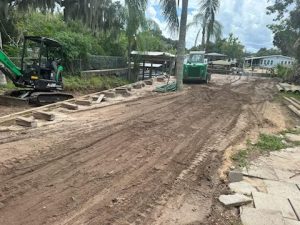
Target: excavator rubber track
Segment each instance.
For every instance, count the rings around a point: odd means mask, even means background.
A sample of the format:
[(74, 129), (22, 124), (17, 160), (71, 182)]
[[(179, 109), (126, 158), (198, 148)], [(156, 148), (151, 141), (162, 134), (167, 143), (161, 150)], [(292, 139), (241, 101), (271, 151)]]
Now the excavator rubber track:
[(68, 100), (74, 98), (73, 95), (67, 93), (59, 92), (34, 92), (30, 95), (29, 100), (29, 104), (40, 106), (46, 105), (54, 103)]

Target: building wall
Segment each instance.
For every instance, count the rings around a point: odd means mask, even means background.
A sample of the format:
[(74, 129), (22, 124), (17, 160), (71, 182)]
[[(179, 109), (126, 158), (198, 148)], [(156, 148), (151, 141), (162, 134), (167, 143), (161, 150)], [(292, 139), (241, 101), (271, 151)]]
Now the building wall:
[(289, 67), (293, 65), (294, 61), (292, 58), (279, 56), (276, 56), (272, 57), (267, 57), (260, 59), (260, 67), (267, 68), (275, 68), (278, 64)]

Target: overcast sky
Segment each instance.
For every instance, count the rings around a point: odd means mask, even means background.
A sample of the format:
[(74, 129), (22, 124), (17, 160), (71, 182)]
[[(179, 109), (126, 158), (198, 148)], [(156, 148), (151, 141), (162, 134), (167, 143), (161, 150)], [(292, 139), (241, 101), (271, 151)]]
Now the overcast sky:
[[(229, 33), (233, 32), (235, 36), (238, 36), (242, 43), (246, 46), (246, 50), (253, 52), (256, 51), (262, 47), (266, 47), (268, 48), (273, 47), (272, 41), (273, 39), (271, 31), (266, 26), (272, 22), (273, 16), (266, 15), (266, 7), (269, 5), (268, 0), (220, 0), (221, 4), (219, 11), (217, 15), (217, 20), (220, 21), (223, 26), (223, 37), (227, 37)], [(159, 0), (149, 0), (148, 7), (147, 6), (146, 16), (156, 21), (160, 26), (165, 36), (175, 39), (178, 37), (174, 36), (171, 36), (166, 26), (159, 4)], [(191, 21), (193, 17), (197, 12), (198, 5), (200, 0), (189, 0), (188, 21)], [(187, 34), (186, 46), (189, 48), (193, 46), (198, 28), (191, 28)]]

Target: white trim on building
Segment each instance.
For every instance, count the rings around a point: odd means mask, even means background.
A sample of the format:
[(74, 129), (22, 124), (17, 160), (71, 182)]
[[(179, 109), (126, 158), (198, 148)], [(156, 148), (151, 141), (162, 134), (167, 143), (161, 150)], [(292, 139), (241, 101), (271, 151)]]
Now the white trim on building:
[(269, 56), (253, 57), (245, 58), (245, 63), (252, 67), (256, 67), (265, 68), (269, 69), (274, 68), (278, 65), (281, 65), (289, 67), (293, 65), (295, 63), (295, 59), (291, 57), (280, 55), (271, 55)]

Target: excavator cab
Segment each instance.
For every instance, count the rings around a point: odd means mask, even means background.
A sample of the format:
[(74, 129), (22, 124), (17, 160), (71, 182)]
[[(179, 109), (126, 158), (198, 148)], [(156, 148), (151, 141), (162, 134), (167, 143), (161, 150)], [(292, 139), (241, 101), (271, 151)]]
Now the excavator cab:
[(31, 36), (24, 36), (24, 42), (21, 61), (21, 71), (23, 75), (22, 79), (26, 84), (34, 86), (36, 90), (42, 91), (53, 90), (63, 90), (62, 75), (63, 68), (61, 64), (62, 52), (62, 47), (60, 43), (52, 39), (47, 38), (43, 37)]
[(30, 103), (36, 105), (44, 105), (66, 100), (73, 98), (72, 95), (62, 92), (63, 88), (63, 81), (62, 76), (63, 66), (61, 65), (62, 51), (62, 47), (60, 43), (52, 39), (38, 36), (26, 36), (25, 35), (21, 60), (21, 68), (17, 67), (0, 48), (0, 70), (13, 82), (15, 86), (22, 89), (15, 90), (7, 92), (3, 95), (0, 96), (0, 104), (4, 104), (17, 105)]

